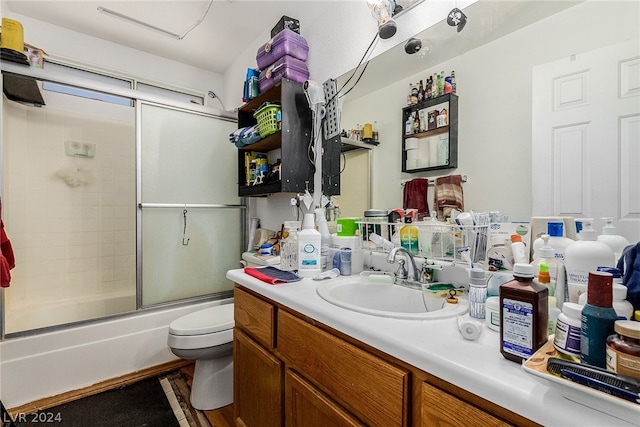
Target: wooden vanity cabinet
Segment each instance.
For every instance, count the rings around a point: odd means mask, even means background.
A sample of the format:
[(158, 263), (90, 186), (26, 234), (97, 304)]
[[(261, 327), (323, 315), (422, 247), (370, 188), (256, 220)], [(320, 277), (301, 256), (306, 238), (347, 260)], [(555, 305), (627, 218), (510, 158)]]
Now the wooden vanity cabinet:
[(363, 426), (476, 426), (537, 425), (531, 421), (392, 357), (380, 351), (263, 297), (237, 284), (234, 291), (235, 305), (234, 359), (234, 412), (237, 426), (256, 427), (284, 426), (288, 427)]

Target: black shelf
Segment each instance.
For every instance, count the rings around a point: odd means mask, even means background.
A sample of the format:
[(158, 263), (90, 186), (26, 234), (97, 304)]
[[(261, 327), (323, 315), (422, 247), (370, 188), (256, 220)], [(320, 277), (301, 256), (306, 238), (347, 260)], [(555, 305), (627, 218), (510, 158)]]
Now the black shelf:
[[(402, 121), (403, 125), (402, 144), (402, 172), (409, 173), (449, 169), (453, 169), (457, 168), (458, 156), (458, 97), (454, 94), (446, 94), (439, 97), (423, 101), (417, 104), (411, 105), (402, 109)], [(446, 133), (448, 136), (448, 160), (445, 164), (427, 167), (411, 168), (407, 168), (407, 162), (406, 139), (411, 138), (426, 138)], [(408, 135), (404, 133), (404, 125), (409, 117), (414, 115), (416, 111), (425, 110), (440, 104), (448, 104), (448, 115), (449, 121), (448, 125), (417, 133)]]

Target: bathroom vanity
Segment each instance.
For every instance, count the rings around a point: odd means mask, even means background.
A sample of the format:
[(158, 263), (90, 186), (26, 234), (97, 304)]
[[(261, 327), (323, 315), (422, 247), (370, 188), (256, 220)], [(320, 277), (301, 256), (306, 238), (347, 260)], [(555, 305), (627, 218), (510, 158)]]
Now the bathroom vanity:
[(564, 398), (560, 387), (526, 373), (520, 365), (506, 360), (500, 355), (498, 333), (485, 327), (478, 341), (467, 341), (458, 333), (456, 319), (406, 320), (373, 316), (340, 308), (320, 298), (315, 291), (319, 283), (309, 279), (287, 284), (270, 285), (247, 275), (241, 270), (230, 270), (226, 277), (235, 282), (234, 383), (234, 411), (237, 425), (256, 426), (346, 426), (369, 425), (393, 426), (462, 425), (629, 425), (623, 421)]

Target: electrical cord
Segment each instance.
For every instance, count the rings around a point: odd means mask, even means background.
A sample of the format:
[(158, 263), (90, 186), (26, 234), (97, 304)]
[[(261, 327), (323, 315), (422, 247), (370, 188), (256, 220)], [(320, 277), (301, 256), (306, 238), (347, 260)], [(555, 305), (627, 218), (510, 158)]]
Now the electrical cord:
[[(331, 98), (327, 103), (328, 104), (332, 102), (335, 98), (339, 96), (340, 93), (347, 85), (355, 75), (357, 73), (358, 69), (362, 64), (366, 57), (371, 54), (372, 48), (377, 40), (379, 36), (378, 32), (376, 32), (373, 39), (360, 60), (358, 64), (351, 75), (343, 85)], [(363, 73), (366, 68), (367, 63), (365, 67), (354, 85), (355, 86), (362, 76)], [(349, 91), (353, 88), (352, 87)]]

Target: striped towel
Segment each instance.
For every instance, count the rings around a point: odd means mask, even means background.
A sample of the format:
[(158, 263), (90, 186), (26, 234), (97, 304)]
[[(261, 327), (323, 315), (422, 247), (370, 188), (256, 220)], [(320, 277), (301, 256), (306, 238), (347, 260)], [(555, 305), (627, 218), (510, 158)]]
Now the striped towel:
[(451, 175), (447, 176), (441, 177), (435, 179), (434, 196), (434, 203), (438, 220), (442, 221), (451, 216), (451, 212), (454, 208), (460, 211), (464, 211), (464, 201), (462, 185), (462, 179), (461, 175)]

